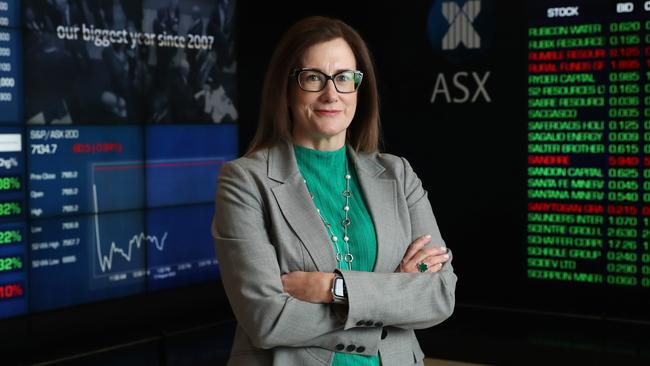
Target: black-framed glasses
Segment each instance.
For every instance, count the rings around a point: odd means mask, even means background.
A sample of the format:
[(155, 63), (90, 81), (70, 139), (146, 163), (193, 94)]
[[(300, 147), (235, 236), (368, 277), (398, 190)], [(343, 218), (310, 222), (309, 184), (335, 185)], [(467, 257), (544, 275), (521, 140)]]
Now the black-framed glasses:
[(307, 68), (303, 68), (294, 70), (291, 75), (296, 78), (297, 83), (302, 90), (310, 92), (321, 92), (325, 87), (328, 80), (332, 80), (338, 93), (352, 93), (356, 92), (363, 78), (363, 72), (356, 70), (345, 70), (332, 75), (327, 75), (320, 70)]

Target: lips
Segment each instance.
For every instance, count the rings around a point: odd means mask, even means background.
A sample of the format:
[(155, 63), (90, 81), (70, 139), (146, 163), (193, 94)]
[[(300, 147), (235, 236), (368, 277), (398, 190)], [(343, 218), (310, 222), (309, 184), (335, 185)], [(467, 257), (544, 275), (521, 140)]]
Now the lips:
[(342, 110), (338, 110), (322, 109), (316, 109), (315, 112), (316, 113), (320, 115), (327, 116), (334, 116), (342, 112)]

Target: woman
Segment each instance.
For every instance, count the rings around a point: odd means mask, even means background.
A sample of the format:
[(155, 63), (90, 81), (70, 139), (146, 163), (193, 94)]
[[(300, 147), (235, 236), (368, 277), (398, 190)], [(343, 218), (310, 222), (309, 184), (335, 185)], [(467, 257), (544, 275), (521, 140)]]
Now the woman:
[(391, 155), (378, 153), (379, 127), (376, 81), (368, 49), (356, 31), (341, 21), (322, 17), (311, 17), (298, 22), (286, 32), (274, 54), (265, 81), (258, 131), (246, 156), (224, 165), (220, 174), (212, 229), (224, 285), (238, 323), (229, 365), (423, 365), (423, 354), (412, 330), (429, 327), (444, 321), (453, 311), (456, 278), (425, 192), (406, 160)]

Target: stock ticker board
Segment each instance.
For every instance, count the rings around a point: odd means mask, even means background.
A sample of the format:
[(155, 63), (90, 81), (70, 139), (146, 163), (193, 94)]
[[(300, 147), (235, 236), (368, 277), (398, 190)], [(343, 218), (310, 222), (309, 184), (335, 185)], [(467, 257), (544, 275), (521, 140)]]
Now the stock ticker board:
[(588, 283), (617, 288), (650, 288), (650, 1), (620, 2), (603, 1), (555, 2), (529, 2), (527, 48), (527, 96), (527, 277), (534, 280)]
[[(217, 263), (209, 231), (216, 181), (221, 164), (238, 156), (234, 42), (228, 21), (232, 8), (218, 9), (220, 2), (185, 0), (170, 3), (151, 1), (105, 2), (95, 0), (46, 2), (26, 1), (0, 1), (0, 319), (14, 316), (218, 279)], [(95, 33), (73, 35), (70, 29), (89, 29)], [(140, 39), (160, 39), (160, 43), (142, 43)], [(187, 39), (191, 41), (179, 48), (179, 41)], [(126, 44), (126, 34), (136, 35)]]

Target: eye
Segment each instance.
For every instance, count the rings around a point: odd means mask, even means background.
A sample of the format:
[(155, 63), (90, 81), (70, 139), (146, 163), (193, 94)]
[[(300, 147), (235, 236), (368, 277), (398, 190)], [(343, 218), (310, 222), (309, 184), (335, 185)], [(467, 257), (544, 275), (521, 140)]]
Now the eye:
[(319, 73), (311, 71), (306, 71), (301, 74), (301, 79), (305, 82), (319, 82), (321, 81), (323, 77)]
[(351, 82), (354, 80), (354, 76), (352, 72), (344, 72), (337, 75), (336, 76), (336, 81), (339, 82)]

